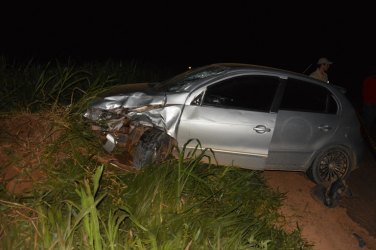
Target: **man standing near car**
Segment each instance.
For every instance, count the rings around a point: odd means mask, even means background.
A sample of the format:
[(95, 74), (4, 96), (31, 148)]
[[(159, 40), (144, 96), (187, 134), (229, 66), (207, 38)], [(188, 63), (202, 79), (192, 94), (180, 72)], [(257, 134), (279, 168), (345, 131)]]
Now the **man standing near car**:
[(311, 73), (310, 76), (316, 79), (329, 83), (328, 77), (328, 73), (327, 73), (330, 67), (333, 62), (329, 61), (327, 58), (323, 57), (319, 59), (317, 63), (317, 67), (316, 70)]

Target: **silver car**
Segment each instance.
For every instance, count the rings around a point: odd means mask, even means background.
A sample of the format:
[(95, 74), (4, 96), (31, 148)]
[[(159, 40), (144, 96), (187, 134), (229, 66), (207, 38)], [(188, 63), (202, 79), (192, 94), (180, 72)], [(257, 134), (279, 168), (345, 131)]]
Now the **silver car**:
[(210, 65), (187, 71), (163, 82), (157, 83), (130, 84), (115, 87), (104, 95), (100, 96), (84, 113), (86, 120), (94, 124), (92, 127), (106, 134), (105, 149), (110, 152), (116, 147), (124, 146), (133, 155), (133, 166), (139, 169), (153, 162), (163, 160), (166, 156), (166, 152), (173, 144), (181, 148), (188, 142), (187, 149), (193, 149), (197, 144), (193, 139), (197, 139), (203, 147), (213, 149), (216, 159), (220, 165), (231, 165), (249, 169), (262, 170), (304, 171), (316, 183), (330, 182), (340, 178), (346, 178), (352, 170), (356, 169), (361, 158), (364, 145), (356, 112), (344, 94), (344, 89), (338, 86), (319, 81), (302, 74), (256, 65), (222, 63)]

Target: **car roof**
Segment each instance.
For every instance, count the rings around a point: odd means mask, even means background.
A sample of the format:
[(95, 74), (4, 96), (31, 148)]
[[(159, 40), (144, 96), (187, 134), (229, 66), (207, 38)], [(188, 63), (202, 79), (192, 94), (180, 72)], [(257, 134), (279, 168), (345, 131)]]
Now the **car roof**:
[(309, 79), (311, 78), (307, 75), (300, 73), (282, 69), (273, 67), (258, 65), (254, 64), (236, 63), (215, 63), (203, 67), (213, 67), (215, 66), (227, 68), (233, 70), (249, 70), (262, 71), (269, 72), (278, 73), (286, 75), (292, 75)]
[[(304, 79), (314, 83), (326, 85), (327, 83), (321, 81), (313, 78), (308, 75), (301, 73), (287, 70), (273, 67), (258, 65), (254, 64), (238, 63), (214, 63), (209, 65), (203, 66), (203, 68), (208, 67), (223, 67), (228, 69), (232, 71), (251, 70), (255, 71), (273, 73), (282, 75), (291, 76)], [(331, 83), (330, 86), (332, 86), (337, 89), (342, 93), (346, 93), (346, 89), (338, 85)]]
[(338, 86), (332, 84), (328, 84), (322, 81), (313, 78), (307, 75), (282, 69), (252, 64), (238, 63), (214, 63), (187, 70), (171, 78), (157, 84), (153, 86), (154, 91), (179, 92), (186, 92), (204, 86), (207, 82), (220, 77), (241, 74), (239, 75), (248, 74), (259, 74), (272, 75), (284, 79), (293, 78), (307, 82), (323, 86), (329, 89), (334, 89), (338, 92), (345, 93), (344, 89)]

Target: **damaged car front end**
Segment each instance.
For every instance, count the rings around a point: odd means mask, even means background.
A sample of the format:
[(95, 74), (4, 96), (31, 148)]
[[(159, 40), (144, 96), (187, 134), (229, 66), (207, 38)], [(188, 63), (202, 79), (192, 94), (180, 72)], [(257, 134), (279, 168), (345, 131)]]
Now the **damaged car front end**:
[[(94, 102), (91, 105), (84, 114), (84, 118), (91, 123), (91, 129), (105, 135), (106, 141), (103, 146), (106, 151), (110, 153), (117, 147), (122, 148), (131, 155), (133, 165), (137, 170), (149, 163), (163, 160), (171, 150), (175, 144), (174, 135), (175, 135), (176, 123), (181, 112), (182, 105), (167, 105), (167, 98), (165, 93), (155, 94), (151, 95), (147, 93), (149, 84), (129, 84), (122, 87), (121, 94), (100, 97)], [(139, 90), (143, 88), (143, 93)], [(137, 88), (138, 91), (132, 91)]]

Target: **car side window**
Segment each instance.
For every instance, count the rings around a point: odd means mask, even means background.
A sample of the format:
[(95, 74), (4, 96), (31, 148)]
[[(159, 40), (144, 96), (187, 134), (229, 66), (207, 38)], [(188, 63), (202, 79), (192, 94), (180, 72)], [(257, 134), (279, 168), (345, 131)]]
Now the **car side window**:
[(318, 85), (303, 81), (289, 78), (286, 83), (286, 86), (280, 107), (281, 110), (288, 110), (306, 112), (323, 113), (332, 114), (336, 114), (338, 109), (337, 104), (332, 95), (331, 92), (324, 87)]
[(229, 78), (208, 87), (205, 93), (202, 105), (223, 107), (226, 108), (233, 108), (258, 111), (269, 112), (279, 83), (279, 78), (275, 77), (260, 75), (247, 75), (245, 76), (241, 76)]

